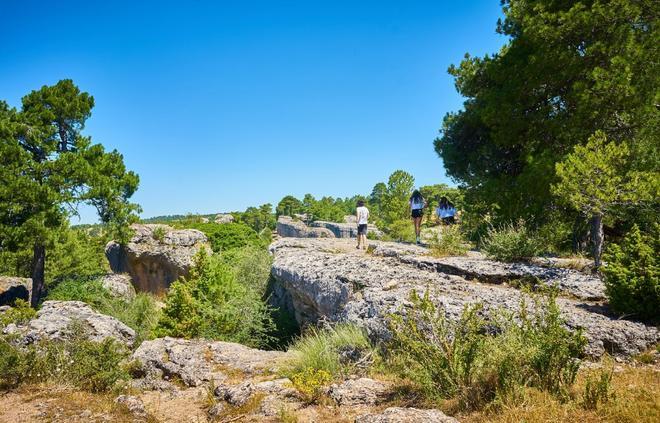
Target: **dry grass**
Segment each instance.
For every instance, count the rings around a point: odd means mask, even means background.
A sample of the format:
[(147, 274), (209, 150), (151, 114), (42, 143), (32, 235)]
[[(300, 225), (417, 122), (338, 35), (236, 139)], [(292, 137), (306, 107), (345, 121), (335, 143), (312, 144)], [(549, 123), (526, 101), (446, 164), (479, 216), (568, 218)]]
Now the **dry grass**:
[(476, 422), (516, 423), (520, 422), (537, 423), (543, 422), (590, 423), (602, 422), (623, 423), (629, 422), (642, 423), (646, 422), (653, 423), (660, 421), (660, 371), (657, 367), (645, 366), (636, 368), (626, 367), (623, 371), (614, 373), (612, 384), (613, 398), (595, 410), (588, 410), (583, 407), (582, 396), (587, 376), (591, 371), (581, 372), (574, 387), (572, 399), (565, 402), (561, 402), (551, 395), (532, 389), (527, 389), (525, 401), (521, 404), (516, 406), (504, 407), (500, 410), (488, 412), (478, 412), (457, 416), (460, 421), (465, 423)]

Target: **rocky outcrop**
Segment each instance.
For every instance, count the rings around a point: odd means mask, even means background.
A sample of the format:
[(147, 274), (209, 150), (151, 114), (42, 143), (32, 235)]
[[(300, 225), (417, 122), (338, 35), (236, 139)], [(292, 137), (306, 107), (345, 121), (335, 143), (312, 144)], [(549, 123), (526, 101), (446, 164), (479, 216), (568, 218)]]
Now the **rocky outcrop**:
[(339, 384), (332, 385), (329, 390), (329, 395), (338, 405), (343, 406), (368, 405), (375, 405), (384, 401), (390, 393), (389, 387), (382, 382), (367, 378), (360, 378), (353, 380), (347, 380)]
[(82, 333), (87, 339), (99, 342), (109, 338), (113, 338), (128, 346), (132, 345), (135, 339), (135, 333), (132, 329), (113, 317), (98, 313), (85, 303), (78, 301), (45, 301), (35, 317), (24, 325), (11, 328), (11, 332), (22, 335), (22, 344), (28, 344), (44, 340), (64, 340), (74, 335), (79, 337)]
[[(315, 221), (309, 226), (321, 228), (325, 228), (331, 231), (336, 238), (357, 238), (357, 223), (341, 223), (322, 221)], [(367, 230), (368, 235), (378, 238), (382, 237), (383, 233), (375, 226), (370, 224)]]
[(32, 280), (28, 278), (23, 278), (7, 276), (0, 276), (0, 306), (9, 305), (13, 305), (16, 300), (19, 299), (30, 302), (32, 287)]
[(277, 234), (282, 237), (303, 238), (334, 238), (335, 236), (330, 229), (318, 227), (309, 227), (303, 222), (287, 216), (279, 216), (277, 223)]
[(133, 287), (130, 275), (120, 274), (109, 274), (102, 277), (101, 280), (102, 286), (114, 296), (129, 301), (136, 297), (136, 293), (135, 288)]
[(568, 327), (575, 329), (581, 328), (588, 341), (587, 354), (596, 357), (606, 352), (618, 356), (630, 356), (641, 352), (660, 340), (660, 333), (656, 327), (639, 322), (621, 319), (611, 314), (602, 302), (596, 301), (599, 283), (589, 276), (576, 272), (560, 272), (530, 265), (506, 265), (477, 257), (437, 259), (429, 256), (426, 249), (414, 246), (403, 247), (393, 243), (371, 242), (370, 253), (359, 252), (349, 240), (288, 239), (280, 240), (270, 245), (274, 258), (272, 269), (274, 280), (271, 298), (274, 305), (290, 309), (299, 323), (305, 325), (321, 320), (354, 322), (366, 328), (373, 339), (385, 339), (389, 337), (385, 315), (405, 310), (412, 290), (422, 294), (428, 287), (433, 301), (444, 309), (449, 319), (458, 319), (465, 306), (478, 302), (482, 303), (486, 314), (502, 309), (513, 310), (518, 309), (523, 294), (509, 278), (519, 279), (530, 274), (543, 283), (558, 286), (563, 293), (558, 302)]
[(283, 357), (284, 353), (275, 351), (264, 351), (250, 348), (239, 344), (216, 341), (198, 340), (187, 340), (167, 337), (143, 342), (131, 357), (141, 363), (142, 370), (141, 379), (137, 382), (137, 386), (161, 389), (168, 387), (168, 382), (174, 379), (181, 381), (185, 386), (194, 387), (207, 382), (213, 382), (216, 386), (228, 380), (228, 374), (234, 374), (238, 372), (245, 375), (251, 375), (265, 373), (274, 368), (277, 360)]
[(438, 410), (432, 409), (425, 409), (427, 410), (412, 408), (389, 407), (381, 413), (363, 415), (356, 418), (354, 423), (416, 423), (420, 422), (429, 423), (459, 423), (456, 419), (448, 416)]
[(106, 245), (106, 254), (112, 271), (116, 273), (125, 273), (129, 274), (137, 290), (160, 294), (167, 290), (172, 282), (183, 276), (187, 276), (196, 253), (203, 248), (212, 253), (206, 237), (202, 232), (193, 229), (175, 230), (166, 225), (150, 224), (138, 224), (130, 226), (134, 231), (134, 235), (126, 246), (113, 241)]
[(226, 213), (224, 214), (217, 214), (214, 221), (215, 223), (220, 224), (232, 223), (235, 220), (233, 215)]

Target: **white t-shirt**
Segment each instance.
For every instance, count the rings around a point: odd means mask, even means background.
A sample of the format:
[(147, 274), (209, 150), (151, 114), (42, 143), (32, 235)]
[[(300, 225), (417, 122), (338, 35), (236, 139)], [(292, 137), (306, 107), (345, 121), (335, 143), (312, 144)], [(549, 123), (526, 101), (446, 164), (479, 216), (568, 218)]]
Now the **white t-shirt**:
[(361, 206), (356, 209), (356, 211), (358, 219), (358, 225), (367, 224), (368, 224), (369, 211), (367, 207)]
[(445, 208), (439, 206), (436, 210), (438, 217), (442, 218), (451, 217), (455, 216), (457, 210), (453, 207), (449, 207)]
[(422, 199), (415, 201), (415, 199), (411, 199), (410, 201), (410, 205), (412, 210), (419, 210), (424, 208), (424, 200)]

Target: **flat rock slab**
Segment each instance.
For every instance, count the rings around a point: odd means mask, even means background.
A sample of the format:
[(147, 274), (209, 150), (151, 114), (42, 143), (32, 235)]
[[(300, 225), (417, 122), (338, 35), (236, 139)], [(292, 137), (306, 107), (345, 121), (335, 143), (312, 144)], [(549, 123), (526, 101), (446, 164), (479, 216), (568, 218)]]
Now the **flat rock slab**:
[(428, 423), (459, 423), (456, 419), (448, 416), (439, 410), (431, 409), (401, 408), (399, 407), (389, 407), (381, 413), (363, 415), (356, 418), (355, 423), (417, 423), (421, 422)]
[(163, 381), (179, 380), (185, 385), (191, 387), (199, 386), (207, 382), (222, 383), (227, 379), (228, 375), (237, 372), (248, 375), (267, 373), (273, 370), (277, 361), (286, 354), (282, 352), (253, 349), (239, 344), (217, 341), (211, 341), (198, 339), (188, 340), (167, 337), (143, 342), (133, 355), (132, 359), (139, 361), (143, 367), (144, 375), (143, 380), (138, 383), (142, 386), (149, 386), (159, 388), (163, 387)]
[[(437, 260), (459, 266), (449, 259), (436, 259), (424, 255), (425, 249), (414, 246), (403, 246), (393, 243), (373, 243), (370, 254), (356, 250), (352, 241), (337, 239), (296, 239), (288, 238), (274, 242), (270, 249), (274, 257), (272, 272), (275, 281), (271, 297), (272, 304), (293, 311), (296, 319), (300, 325), (314, 324), (319, 320), (356, 323), (366, 328), (373, 339), (389, 339), (386, 316), (406, 308), (412, 291), (422, 294), (428, 289), (434, 302), (443, 308), (449, 319), (458, 319), (466, 306), (482, 302), (486, 314), (499, 310), (517, 310), (523, 298), (521, 291), (507, 284), (482, 283), (478, 278), (466, 278), (435, 264)], [(588, 341), (586, 352), (589, 356), (598, 357), (607, 352), (613, 355), (626, 357), (642, 352), (660, 340), (660, 333), (656, 327), (639, 322), (620, 319), (612, 315), (602, 303), (571, 297), (557, 299), (569, 329), (582, 329)], [(406, 248), (405, 252), (390, 252), (399, 248)], [(518, 267), (524, 277), (526, 267)], [(564, 279), (558, 275), (560, 284)]]
[(81, 329), (87, 339), (99, 342), (109, 338), (113, 338), (128, 346), (132, 345), (135, 339), (135, 331), (115, 318), (95, 312), (88, 304), (78, 301), (45, 301), (34, 319), (30, 320), (26, 325), (18, 327), (17, 332), (23, 334), (23, 343), (31, 343), (46, 340), (63, 340), (71, 336), (71, 329), (77, 330), (74, 325), (81, 325)]

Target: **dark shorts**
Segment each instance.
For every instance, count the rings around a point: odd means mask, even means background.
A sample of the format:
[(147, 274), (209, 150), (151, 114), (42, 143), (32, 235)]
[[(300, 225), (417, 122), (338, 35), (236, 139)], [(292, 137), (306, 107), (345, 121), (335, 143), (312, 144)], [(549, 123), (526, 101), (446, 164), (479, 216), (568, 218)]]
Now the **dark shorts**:
[(368, 224), (359, 224), (358, 227), (358, 235), (367, 235)]
[(450, 217), (446, 217), (442, 218), (443, 223), (447, 225), (454, 224), (455, 222), (455, 217), (453, 216), (448, 216)]
[(412, 218), (421, 218), (423, 215), (423, 210), (421, 209), (415, 209), (413, 210), (412, 211)]

